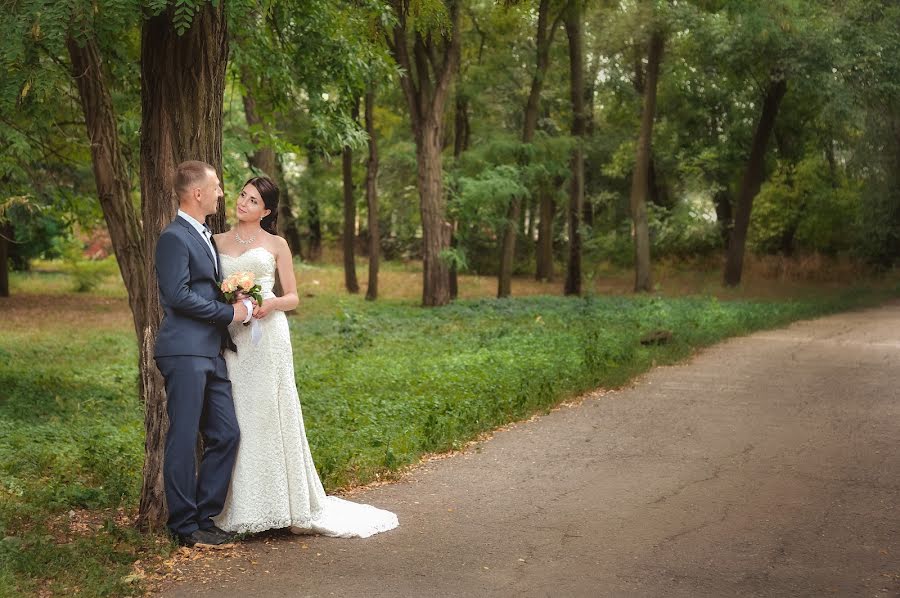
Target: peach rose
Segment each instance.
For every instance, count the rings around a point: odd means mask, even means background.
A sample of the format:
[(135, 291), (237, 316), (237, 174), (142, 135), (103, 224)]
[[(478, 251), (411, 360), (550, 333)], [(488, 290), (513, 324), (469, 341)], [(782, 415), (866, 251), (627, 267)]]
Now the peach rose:
[(254, 286), (254, 277), (252, 273), (248, 272), (243, 272), (238, 280), (238, 284), (243, 290), (248, 290)]

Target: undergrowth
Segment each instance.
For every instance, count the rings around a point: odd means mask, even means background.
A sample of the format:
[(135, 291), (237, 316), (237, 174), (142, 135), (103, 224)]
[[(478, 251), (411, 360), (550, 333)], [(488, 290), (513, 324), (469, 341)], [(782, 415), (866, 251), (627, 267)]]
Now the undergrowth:
[[(364, 483), (416, 462), (422, 454), (457, 448), (483, 432), (547, 409), (590, 388), (618, 386), (656, 364), (671, 363), (724, 338), (877, 301), (886, 295), (869, 292), (851, 292), (835, 297), (780, 302), (726, 301), (707, 298), (611, 297), (564, 298), (550, 297), (462, 301), (442, 309), (424, 309), (396, 301), (369, 303), (354, 298), (332, 302), (333, 309), (307, 312), (290, 319), (296, 378), (314, 460), (328, 490)], [(71, 333), (15, 330), (0, 336), (0, 596), (45, 592), (63, 595), (124, 595), (141, 593), (130, 574), (131, 563), (151, 553), (171, 551), (171, 545), (140, 534), (112, 515), (116, 510), (134, 513), (139, 493), (143, 446), (142, 410), (137, 399), (136, 349), (132, 330)], [(81, 511), (102, 514), (89, 533), (74, 533), (68, 520)], [(659, 330), (671, 331), (671, 341), (662, 345), (641, 345), (641, 336)]]

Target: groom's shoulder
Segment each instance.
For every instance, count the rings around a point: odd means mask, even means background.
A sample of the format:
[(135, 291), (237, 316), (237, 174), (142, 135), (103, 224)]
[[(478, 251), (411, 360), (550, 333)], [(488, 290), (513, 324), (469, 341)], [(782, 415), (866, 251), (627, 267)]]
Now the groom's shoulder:
[(185, 232), (185, 228), (182, 222), (184, 222), (180, 217), (176, 216), (174, 220), (167, 225), (160, 233), (160, 237), (173, 235), (177, 236), (181, 233)]

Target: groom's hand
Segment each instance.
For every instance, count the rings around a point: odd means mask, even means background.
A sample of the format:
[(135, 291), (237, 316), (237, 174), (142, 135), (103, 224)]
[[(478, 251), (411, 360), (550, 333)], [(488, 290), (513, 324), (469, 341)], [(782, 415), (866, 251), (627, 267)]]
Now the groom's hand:
[(248, 309), (241, 300), (240, 300), (233, 304), (234, 311), (233, 322), (243, 322), (247, 319), (248, 313)]

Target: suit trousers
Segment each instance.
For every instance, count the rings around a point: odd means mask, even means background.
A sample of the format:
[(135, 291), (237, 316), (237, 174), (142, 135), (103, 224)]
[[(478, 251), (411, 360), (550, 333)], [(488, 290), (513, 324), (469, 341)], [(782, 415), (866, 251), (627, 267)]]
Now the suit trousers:
[[(165, 380), (169, 426), (166, 440), (163, 470), (165, 491), (169, 514), (167, 526), (174, 534), (187, 535), (198, 529), (212, 528), (212, 518), (220, 513), (226, 500), (240, 437), (225, 359), (219, 355), (213, 358), (196, 356), (168, 356), (156, 358), (157, 366)], [(198, 473), (195, 466), (198, 431), (203, 437), (204, 449)]]

